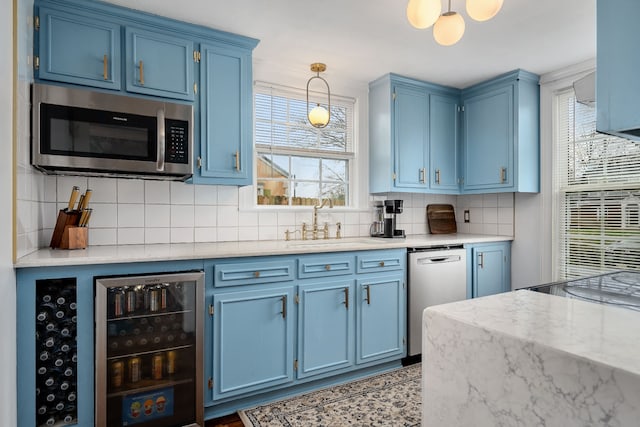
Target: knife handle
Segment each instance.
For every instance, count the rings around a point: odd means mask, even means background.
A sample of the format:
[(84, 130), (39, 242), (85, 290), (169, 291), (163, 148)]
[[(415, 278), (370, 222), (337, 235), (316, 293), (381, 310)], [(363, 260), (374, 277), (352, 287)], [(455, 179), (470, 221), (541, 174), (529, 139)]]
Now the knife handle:
[(69, 211), (73, 210), (77, 197), (78, 199), (79, 191), (79, 187), (75, 186), (72, 189), (72, 190), (68, 204), (68, 206), (67, 210)]
[(88, 205), (90, 198), (91, 200), (92, 191), (91, 189), (87, 189), (84, 194), (82, 200), (82, 201), (79, 205), (78, 209), (81, 210), (85, 210)]

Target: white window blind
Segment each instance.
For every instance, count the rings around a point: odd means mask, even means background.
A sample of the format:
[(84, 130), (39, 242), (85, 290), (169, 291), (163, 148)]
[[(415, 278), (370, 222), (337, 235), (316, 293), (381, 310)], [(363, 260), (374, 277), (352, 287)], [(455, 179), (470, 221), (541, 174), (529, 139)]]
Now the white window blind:
[(558, 205), (556, 225), (557, 273), (560, 278), (573, 278), (618, 269), (640, 269), (640, 143), (596, 132), (596, 108), (577, 103), (574, 93), (571, 89), (556, 95), (556, 167), (554, 179)]
[[(312, 205), (324, 198), (330, 198), (338, 205), (348, 205), (349, 197), (349, 177), (350, 165), (355, 156), (354, 131), (354, 109), (355, 103), (353, 99), (332, 95), (331, 100), (330, 123), (324, 128), (315, 128), (307, 122), (307, 110), (306, 91), (264, 83), (256, 83), (254, 89), (254, 116), (257, 175), (257, 205)], [(318, 103), (326, 108), (326, 94), (311, 93), (309, 100), (311, 109)]]

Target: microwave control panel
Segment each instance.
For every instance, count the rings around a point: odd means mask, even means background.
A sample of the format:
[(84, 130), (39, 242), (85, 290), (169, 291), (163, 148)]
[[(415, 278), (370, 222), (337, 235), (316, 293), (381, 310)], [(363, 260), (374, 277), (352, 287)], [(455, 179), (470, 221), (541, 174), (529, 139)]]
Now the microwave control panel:
[(184, 121), (172, 120), (165, 120), (166, 134), (166, 141), (165, 162), (187, 164), (189, 157), (188, 142), (189, 138), (188, 129), (188, 123)]

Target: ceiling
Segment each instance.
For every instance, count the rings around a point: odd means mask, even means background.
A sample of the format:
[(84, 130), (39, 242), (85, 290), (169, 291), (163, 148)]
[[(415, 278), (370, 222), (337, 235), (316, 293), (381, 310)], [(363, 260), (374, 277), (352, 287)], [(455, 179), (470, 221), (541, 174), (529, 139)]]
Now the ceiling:
[(432, 29), (418, 30), (411, 27), (406, 18), (406, 0), (137, 0), (108, 0), (112, 3), (259, 39), (260, 43), (254, 51), (254, 62), (263, 67), (285, 67), (297, 74), (308, 72), (311, 62), (323, 62), (327, 64), (326, 78), (365, 83), (390, 72), (437, 83), (462, 88), (516, 68), (542, 74), (584, 61), (595, 58), (595, 0), (505, 0), (501, 11), (491, 21), (477, 22), (471, 20), (464, 9), (464, 0), (451, 0), (452, 9), (460, 12), (466, 21), (466, 31), (461, 41), (452, 47), (439, 46), (433, 39)]

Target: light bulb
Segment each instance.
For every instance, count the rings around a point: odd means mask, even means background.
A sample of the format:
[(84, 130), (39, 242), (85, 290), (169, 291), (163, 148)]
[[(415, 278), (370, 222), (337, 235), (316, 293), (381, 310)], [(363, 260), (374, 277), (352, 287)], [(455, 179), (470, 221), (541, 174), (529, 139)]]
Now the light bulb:
[(433, 25), (441, 14), (441, 0), (409, 0), (406, 11), (408, 20), (412, 26), (418, 29), (424, 29)]
[(308, 119), (312, 126), (320, 128), (325, 126), (329, 123), (330, 117), (328, 110), (318, 104), (318, 105), (311, 110), (308, 115)]
[(494, 17), (500, 10), (503, 4), (503, 0), (466, 0), (466, 10), (468, 15), (473, 19), (477, 21), (485, 21), (490, 19)]
[(450, 46), (458, 42), (463, 36), (465, 29), (465, 22), (461, 15), (455, 12), (450, 11), (441, 15), (434, 25), (433, 34), (437, 43), (444, 46)]

